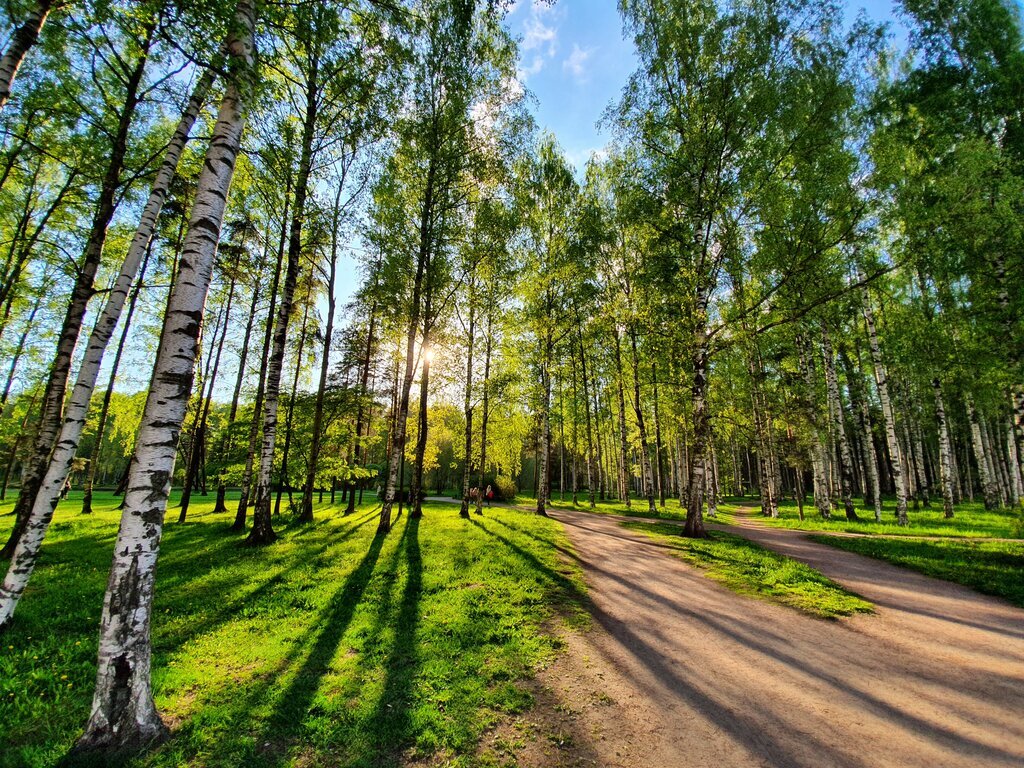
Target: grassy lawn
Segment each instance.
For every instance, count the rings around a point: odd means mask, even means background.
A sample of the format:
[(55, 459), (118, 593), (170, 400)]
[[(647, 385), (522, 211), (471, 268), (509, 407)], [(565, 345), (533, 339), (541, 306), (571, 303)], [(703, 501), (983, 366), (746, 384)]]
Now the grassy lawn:
[[(811, 503), (804, 504), (805, 520), (800, 521), (796, 501), (787, 500), (780, 503), (780, 517), (775, 520), (759, 515), (759, 500), (750, 497), (742, 503), (748, 512), (753, 511), (757, 520), (767, 525), (813, 531), (831, 531), (850, 532), (879, 535), (1019, 538), (1024, 537), (1024, 519), (1019, 511), (1012, 510), (986, 511), (980, 502), (964, 503), (957, 506), (954, 519), (944, 520), (941, 503), (933, 503), (933, 507), (907, 510), (910, 523), (907, 527), (897, 526), (895, 519), (895, 500), (885, 498), (882, 523), (875, 523), (873, 508), (857, 504), (857, 512), (863, 522), (849, 522), (842, 511), (834, 511), (832, 520), (824, 521)], [(727, 516), (739, 509), (738, 499), (730, 499), (720, 505), (719, 510)]]
[(1003, 542), (932, 540), (907, 540), (872, 538), (855, 538), (819, 535), (812, 538), (816, 541), (913, 569), (927, 575), (961, 584), (985, 593), (1002, 597), (1019, 606), (1024, 607), (1024, 542)]
[[(883, 523), (875, 523), (873, 508), (857, 504), (857, 510), (862, 522), (849, 522), (841, 511), (833, 513), (833, 520), (827, 521), (820, 519), (809, 497), (804, 509), (805, 519), (800, 521), (796, 501), (785, 500), (780, 503), (780, 517), (775, 520), (759, 515), (759, 499), (749, 496), (744, 498), (734, 497), (723, 499), (718, 506), (718, 514), (715, 518), (706, 517), (707, 522), (731, 524), (735, 513), (742, 509), (748, 514), (753, 513), (756, 520), (772, 526), (812, 531), (851, 532), (878, 535), (1024, 538), (1024, 515), (1019, 511), (1012, 510), (986, 511), (981, 502), (966, 502), (956, 507), (956, 516), (951, 520), (944, 519), (940, 503), (934, 501), (932, 507), (909, 511), (910, 525), (902, 528), (895, 523), (895, 499), (885, 498)], [(676, 498), (667, 498), (665, 508), (658, 507), (658, 515), (651, 517), (645, 498), (633, 498), (631, 508), (618, 500), (597, 501), (594, 509), (590, 509), (588, 496), (581, 493), (574, 508), (570, 499), (561, 502), (556, 491), (550, 504), (555, 508), (570, 509), (607, 515), (626, 515), (643, 518), (676, 520), (685, 519), (686, 513)], [(534, 503), (532, 498), (521, 494), (516, 500), (517, 504), (528, 506)]]
[[(655, 519), (672, 519), (681, 520), (686, 518), (686, 510), (680, 507), (678, 499), (667, 498), (665, 508), (657, 507), (658, 512), (654, 517), (650, 514), (646, 497), (631, 499), (631, 507), (627, 508), (624, 502), (616, 500), (595, 501), (595, 506), (592, 510), (589, 505), (589, 496), (582, 493), (578, 495), (578, 503), (574, 508), (570, 495), (566, 493), (566, 500), (561, 501), (556, 490), (550, 503), (553, 508), (575, 510), (607, 515), (627, 515), (637, 517)], [(535, 504), (535, 498), (520, 495), (516, 500), (516, 504)]]
[[(580, 571), (560, 558), (557, 549), (570, 547), (557, 522), (510, 510), (495, 509), (464, 522), (451, 504), (428, 504), (421, 522), (402, 517), (388, 537), (375, 537), (376, 509), (368, 503), (346, 518), (339, 507), (318, 506), (316, 525), (288, 527), (285, 515), (275, 523), (282, 540), (263, 551), (245, 548), (226, 529), (232, 515), (212, 515), (212, 498), (194, 501), (188, 522), (179, 526), (170, 507), (160, 559), (154, 616), (154, 680), (157, 704), (175, 733), (171, 741), (132, 765), (159, 766), (389, 766), (425, 757), (452, 766), (499, 764), (496, 759), (475, 755), (480, 734), (503, 715), (528, 709), (531, 697), (517, 684), (557, 651), (558, 641), (544, 630), (555, 614), (583, 623), (584, 588)], [(98, 621), (118, 518), (113, 497), (102, 493), (92, 517), (79, 516), (80, 493), (59, 506), (39, 567), (9, 632), (0, 638), (0, 766), (51, 766), (74, 742), (88, 715), (94, 679)], [(7, 536), (13, 518), (0, 515), (0, 535)]]
[(681, 536), (678, 525), (626, 521), (622, 523), (623, 527), (641, 532), (671, 546), (675, 555), (705, 571), (707, 575), (734, 591), (790, 606), (814, 616), (831, 619), (874, 610), (871, 603), (846, 590), (816, 570), (793, 559), (777, 554), (738, 536), (715, 531), (706, 539), (688, 539)]

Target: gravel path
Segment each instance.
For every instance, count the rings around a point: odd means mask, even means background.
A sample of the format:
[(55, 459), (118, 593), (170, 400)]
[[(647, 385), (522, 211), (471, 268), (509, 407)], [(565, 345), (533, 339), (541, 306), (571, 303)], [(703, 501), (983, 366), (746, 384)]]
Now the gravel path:
[(748, 521), (729, 529), (810, 564), (877, 604), (877, 613), (830, 622), (811, 618), (785, 607), (734, 594), (671, 555), (659, 542), (619, 527), (620, 518), (558, 510), (552, 515), (564, 524), (583, 570), (592, 596), (593, 630), (565, 637), (570, 651), (541, 675), (538, 699), (548, 714), (536, 713), (531, 738), (517, 750), (518, 765), (683, 766), (864, 766), (1023, 766), (1024, 754), (1024, 612), (1001, 601), (877, 561), (808, 541), (802, 532), (762, 527)]

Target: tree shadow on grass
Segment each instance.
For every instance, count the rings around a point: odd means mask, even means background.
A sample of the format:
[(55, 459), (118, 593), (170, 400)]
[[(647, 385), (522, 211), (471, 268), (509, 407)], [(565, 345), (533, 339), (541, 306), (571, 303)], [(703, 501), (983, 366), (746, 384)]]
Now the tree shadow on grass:
[(534, 570), (544, 576), (551, 584), (553, 594), (549, 596), (562, 606), (586, 610), (589, 605), (589, 599), (584, 590), (570, 578), (544, 562), (533, 553), (525, 549), (499, 533), (490, 529), (478, 519), (471, 519), (470, 522), (479, 529), (500, 542), (519, 557), (531, 565)]
[(287, 745), (298, 736), (323, 677), (327, 674), (342, 639), (368, 586), (385, 541), (386, 537), (379, 535), (373, 538), (369, 550), (341, 588), (335, 594), (316, 622), (316, 634), (303, 661), (296, 671), (287, 687), (277, 696), (275, 708), (265, 725), (261, 740), (271, 744), (277, 757), (275, 764), (287, 763)]
[(369, 743), (376, 745), (379, 752), (377, 758), (378, 765), (401, 765), (401, 751), (414, 740), (413, 723), (410, 714), (410, 704), (419, 663), (416, 641), (417, 630), (420, 622), (423, 570), (418, 531), (420, 519), (409, 517), (403, 537), (403, 545), (407, 568), (407, 575), (395, 623), (395, 633), (391, 649), (385, 664), (385, 679), (381, 695), (366, 725)]

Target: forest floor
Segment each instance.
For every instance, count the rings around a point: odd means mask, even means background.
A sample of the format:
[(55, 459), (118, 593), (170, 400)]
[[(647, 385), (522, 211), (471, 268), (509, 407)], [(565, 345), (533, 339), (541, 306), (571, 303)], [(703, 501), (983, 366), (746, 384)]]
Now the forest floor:
[(521, 766), (917, 766), (1018, 766), (1024, 760), (1024, 610), (966, 588), (810, 540), (804, 532), (766, 527), (753, 520), (736, 519), (729, 530), (812, 566), (875, 605), (875, 612), (834, 620), (817, 619), (788, 607), (734, 593), (682, 561), (664, 541), (625, 529), (615, 517), (560, 509), (552, 515), (564, 525), (573, 547), (564, 553), (582, 568), (588, 587), (594, 626), (589, 632), (565, 632), (568, 651), (542, 673), (535, 684), (539, 706), (492, 736), (513, 745)]

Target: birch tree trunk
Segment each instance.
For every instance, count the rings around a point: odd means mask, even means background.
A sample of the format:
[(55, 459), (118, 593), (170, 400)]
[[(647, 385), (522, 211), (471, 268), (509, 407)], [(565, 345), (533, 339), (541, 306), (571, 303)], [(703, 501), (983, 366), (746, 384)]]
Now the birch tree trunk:
[(620, 476), (619, 481), (626, 508), (631, 509), (631, 498), (629, 478), (628, 447), (628, 435), (626, 423), (624, 390), (620, 335), (617, 326), (613, 330), (616, 370), (616, 384), (618, 403), (619, 443)]
[(307, 336), (308, 321), (311, 304), (312, 283), (307, 284), (307, 291), (303, 307), (303, 314), (298, 336), (298, 342), (295, 354), (295, 366), (285, 419), (285, 431), (281, 462), (279, 470), (279, 481), (275, 496), (273, 512), (274, 517), (279, 515), (283, 490), (287, 488), (290, 510), (294, 508), (289, 466), (291, 441), (293, 436), (294, 410), (302, 368), (302, 364)]
[(866, 476), (865, 487), (865, 497), (869, 492), (873, 506), (875, 522), (881, 522), (882, 516), (881, 492), (878, 471), (878, 460), (873, 438), (872, 425), (869, 406), (867, 402), (863, 384), (863, 377), (859, 369), (855, 368), (844, 348), (840, 346), (840, 352), (849, 385), (852, 406), (857, 414), (861, 432), (861, 447)]
[(170, 182), (193, 125), (212, 82), (212, 77), (204, 75), (177, 128), (169, 146), (137, 229), (105, 305), (90, 335), (54, 451), (37, 492), (6, 577), (0, 589), (0, 631), (8, 623), (35, 567), (41, 547), (78, 448), (87, 417), (90, 403), (105, 351), (116, 327), (128, 293), (134, 281), (142, 260), (147, 253)]
[(475, 284), (475, 269), (470, 278), (468, 286), (469, 314), (467, 345), (466, 377), (464, 399), (464, 412), (466, 423), (464, 439), (465, 461), (463, 470), (462, 487), (462, 500), (460, 510), (460, 517), (469, 518), (470, 484), (472, 465), (473, 408), (472, 399), (473, 358), (476, 330), (476, 304), (474, 292)]
[(483, 496), (485, 487), (484, 483), (486, 470), (487, 450), (487, 434), (489, 411), (489, 395), (490, 373), (493, 340), (492, 333), (493, 309), (488, 312), (484, 352), (484, 376), (482, 384), (483, 394), (482, 402), (480, 468), (476, 509), (477, 514), (482, 515)]
[[(367, 341), (361, 366), (361, 375), (359, 392), (360, 398), (357, 410), (354, 439), (355, 443), (355, 449), (353, 453), (356, 463), (365, 463), (366, 455), (366, 449), (362, 441), (365, 415), (365, 425), (368, 429), (371, 423), (371, 414), (364, 413), (364, 400), (368, 395), (372, 358), (375, 341), (375, 333), (377, 309), (377, 304), (375, 300), (371, 306), (367, 334)], [(344, 515), (354, 514), (356, 503), (350, 493)], [(359, 485), (360, 503), (362, 500), (362, 494), (363, 482)]]
[(965, 403), (971, 438), (971, 443), (976, 461), (984, 500), (985, 508), (990, 511), (999, 507), (999, 498), (995, 480), (992, 474), (991, 463), (987, 454), (983, 437), (973, 398), (970, 394), (965, 394)]
[(954, 500), (952, 452), (948, 423), (944, 402), (941, 383), (937, 376), (932, 381), (935, 403), (935, 417), (938, 430), (939, 450), (939, 473), (943, 499), (944, 517), (951, 520), (954, 516)]
[(852, 521), (859, 520), (852, 499), (853, 471), (853, 459), (845, 429), (842, 403), (835, 366), (833, 349), (827, 332), (823, 326), (822, 331), (823, 357), (830, 412), (839, 453), (840, 493), (847, 520)]
[[(205, 397), (201, 397), (199, 405), (200, 411), (190, 457), (190, 465), (187, 471), (181, 499), (178, 523), (184, 523), (190, 502), (190, 496), (198, 478), (205, 477), (206, 439), (208, 420), (213, 398), (213, 391), (218, 376), (223, 349), (229, 325), (236, 284), (237, 262), (232, 270), (227, 298), (223, 310), (223, 320), (219, 341), (216, 345), (216, 350)], [(206, 494), (205, 480), (201, 481), (204, 496)]]
[(408, 415), (411, 391), (415, 370), (415, 342), (420, 323), (421, 304), (424, 275), (432, 247), (434, 210), (435, 178), (437, 171), (437, 158), (432, 156), (428, 164), (419, 229), (419, 246), (417, 256), (417, 271), (414, 279), (410, 315), (407, 327), (405, 365), (388, 462), (388, 473), (378, 526), (378, 533), (387, 533), (391, 527), (391, 512), (399, 486), (399, 475), (405, 448)]
[[(425, 329), (422, 339), (421, 354), (423, 361), (421, 369), (420, 385), (417, 420), (418, 421), (417, 438), (415, 446), (413, 473), (410, 485), (410, 497), (409, 504), (411, 518), (422, 518), (421, 496), (425, 494), (423, 482), (425, 454), (428, 437), (428, 409), (429, 381), (432, 353), (428, 346), (430, 342), (429, 330)], [(429, 309), (425, 309), (425, 314), (429, 313)]]
[(1020, 470), (1020, 462), (1012, 422), (1008, 420), (1005, 425), (1005, 432), (1007, 463), (1009, 478), (1010, 504), (1015, 507), (1019, 505), (1024, 497), (1024, 485)]
[(151, 653), (150, 630), (155, 569), (178, 440), (192, 386), (200, 325), (213, 267), (226, 202), (239, 149), (253, 56), (254, 11), (250, 0), (239, 0), (226, 46), (229, 57), (237, 63), (228, 82), (198, 183), (195, 202), (157, 353), (153, 379), (140, 426), (112, 567), (104, 600), (100, 630), (97, 680), (90, 718), (76, 751), (115, 752), (139, 747), (167, 736), (167, 729), (154, 707), (150, 674)]
[(549, 448), (550, 438), (550, 402), (551, 392), (550, 369), (553, 353), (553, 344), (550, 328), (543, 342), (541, 374), (541, 389), (540, 430), (538, 449), (538, 478), (536, 513), (543, 516), (547, 516), (547, 493), (550, 483), (550, 452)]
[(660, 508), (665, 509), (666, 499), (664, 461), (659, 409), (659, 398), (656, 366), (652, 361), (653, 407), (655, 430), (655, 440), (657, 480)]
[(654, 496), (654, 485), (644, 418), (642, 409), (638, 354), (635, 330), (629, 329), (632, 357), (632, 365), (634, 389), (634, 400), (633, 404), (640, 438), (640, 448), (642, 473), (646, 480), (645, 492), (647, 497), (649, 511), (652, 516), (657, 514)]
[(104, 435), (114, 388), (121, 361), (147, 268), (152, 249), (148, 247), (139, 271), (139, 275), (128, 301), (128, 305), (122, 332), (117, 345), (99, 415), (93, 449), (90, 457), (87, 477), (85, 483), (83, 498), (82, 514), (91, 514), (93, 490), (102, 441)]
[(896, 427), (894, 413), (889, 393), (886, 370), (879, 344), (875, 324), (874, 315), (868, 290), (865, 284), (862, 288), (863, 305), (862, 309), (867, 331), (869, 346), (875, 374), (875, 380), (883, 415), (886, 439), (891, 461), (891, 471), (897, 499), (896, 508), (897, 524), (903, 526), (908, 525), (907, 508), (907, 485), (902, 465), (903, 460), (896, 435)]
[(38, 0), (34, 8), (27, 14), (22, 23), (13, 34), (7, 49), (0, 60), (0, 110), (6, 105), (10, 98), (14, 81), (18, 71), (27, 53), (36, 43), (53, 5), (53, 0)]
[(3, 390), (0, 394), (0, 417), (2, 417), (13, 383), (21, 357), (24, 351), (29, 334), (35, 329), (34, 321), (46, 293), (41, 286), (33, 301), (32, 307), (26, 320), (25, 328), (19, 337), (11, 357), (8, 373)]
[[(328, 377), (336, 307), (335, 289), (337, 272), (338, 246), (338, 230), (340, 226), (341, 206), (341, 196), (344, 184), (339, 182), (334, 204), (331, 238), (331, 251), (328, 267), (327, 295), (328, 311), (324, 328), (320, 370), (314, 412), (309, 458), (298, 520), (303, 523), (313, 522), (313, 496), (316, 477), (316, 467), (319, 457), (323, 426), (323, 407)], [(356, 440), (360, 428), (359, 419), (357, 417), (356, 432)], [(349, 504), (351, 505), (354, 494), (350, 493)]]
[[(232, 449), (232, 432), (237, 416), (242, 387), (245, 377), (250, 343), (258, 305), (261, 296), (262, 276), (266, 255), (266, 248), (261, 253), (252, 288), (252, 294), (240, 351), (238, 366), (227, 422), (224, 428), (219, 450), (222, 457), (226, 460)], [(223, 467), (218, 476), (218, 486), (214, 514), (228, 511), (226, 503), (226, 489), (224, 481)]]
[(285, 192), (277, 256), (270, 296), (270, 301), (265, 326), (257, 389), (250, 426), (249, 445), (241, 485), (239, 502), (231, 530), (241, 532), (245, 530), (248, 509), (252, 488), (256, 458), (259, 454), (260, 441), (263, 423), (263, 406), (265, 394), (266, 374), (274, 338), (274, 326), (280, 282), (284, 260), (286, 236), (289, 226), (289, 216), (291, 197), (291, 174), (289, 171), (286, 181)]
[(810, 343), (802, 334), (798, 334), (796, 340), (801, 372), (804, 378), (805, 390), (803, 401), (805, 414), (808, 422), (811, 442), (810, 450), (811, 455), (814, 503), (821, 517), (826, 520), (831, 519), (831, 507), (826, 470), (826, 449), (821, 437), (821, 428), (815, 393), (815, 380)]
[(703, 538), (707, 535), (704, 524), (703, 511), (707, 452), (711, 428), (707, 402), (708, 390), (709, 343), (707, 333), (707, 315), (708, 297), (700, 297), (694, 317), (691, 396), (693, 416), (693, 447), (688, 482), (687, 518), (684, 527), (684, 535), (694, 538)]
[(94, 213), (68, 307), (62, 323), (43, 398), (33, 454), (28, 463), (15, 509), (16, 523), (0, 557), (11, 556), (27, 523), (61, 429), (63, 407), (73, 357), (89, 302), (93, 295), (95, 276), (100, 264), (108, 228), (117, 207), (117, 193), (120, 188), (130, 128), (138, 106), (143, 75), (155, 27), (151, 23), (141, 44), (141, 51), (125, 81), (125, 99), (111, 143), (109, 160), (105, 169)]
[(587, 455), (586, 461), (587, 483), (590, 509), (595, 509), (594, 448), (594, 441), (591, 416), (590, 389), (587, 371), (585, 351), (583, 345), (582, 332), (578, 338), (580, 355), (582, 383), (583, 391)]
[(253, 509), (253, 526), (247, 539), (248, 544), (257, 546), (272, 543), (277, 537), (271, 525), (271, 485), (277, 429), (280, 386), (289, 324), (298, 277), (306, 205), (313, 160), (313, 141), (319, 106), (318, 57), (312, 54), (305, 90), (306, 101), (302, 124), (302, 136), (299, 162), (296, 180), (293, 212), (289, 234), (288, 252), (284, 283), (274, 330), (273, 348), (267, 368), (263, 408), (263, 435)]

